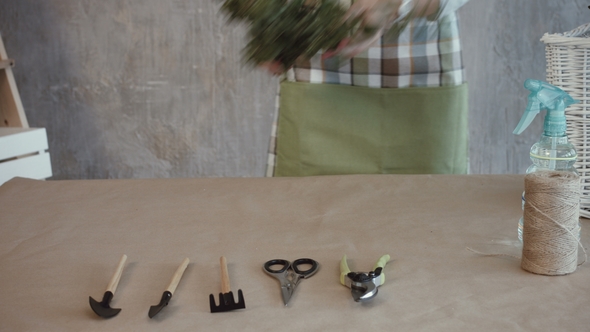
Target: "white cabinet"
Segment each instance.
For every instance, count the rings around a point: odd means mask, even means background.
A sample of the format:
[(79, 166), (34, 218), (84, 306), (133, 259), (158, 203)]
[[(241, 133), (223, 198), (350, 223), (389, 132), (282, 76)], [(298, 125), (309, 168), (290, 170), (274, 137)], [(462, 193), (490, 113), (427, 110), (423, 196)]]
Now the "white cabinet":
[(0, 185), (14, 177), (23, 177), (35, 179), (44, 179), (52, 176), (52, 172), (46, 132), (45, 128), (30, 128), (0, 127)]
[(44, 179), (52, 176), (52, 171), (48, 149), (47, 134), (45, 128), (30, 128), (20, 98), (11, 68), (14, 64), (14, 60), (8, 58), (3, 42), (0, 36), (0, 185), (14, 177), (23, 177), (37, 179)]

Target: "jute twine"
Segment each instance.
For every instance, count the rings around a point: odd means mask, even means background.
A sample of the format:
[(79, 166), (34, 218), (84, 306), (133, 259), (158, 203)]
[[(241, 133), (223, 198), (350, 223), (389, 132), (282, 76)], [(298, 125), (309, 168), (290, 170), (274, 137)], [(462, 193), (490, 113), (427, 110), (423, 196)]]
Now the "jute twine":
[(540, 171), (525, 175), (525, 199), (523, 233), (523, 246), (521, 262), (521, 267), (525, 270), (536, 274), (547, 275), (562, 275), (573, 273), (578, 266), (579, 224), (580, 179), (578, 175), (569, 172), (551, 171)]

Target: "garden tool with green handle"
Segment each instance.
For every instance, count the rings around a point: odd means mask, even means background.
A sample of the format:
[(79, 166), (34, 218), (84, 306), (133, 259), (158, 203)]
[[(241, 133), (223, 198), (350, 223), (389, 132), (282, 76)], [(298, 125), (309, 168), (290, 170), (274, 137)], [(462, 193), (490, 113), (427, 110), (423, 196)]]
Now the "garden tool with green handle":
[(377, 262), (374, 267), (374, 270), (369, 272), (351, 272), (348, 266), (346, 254), (344, 255), (341, 261), (340, 266), (341, 273), (340, 278), (340, 282), (345, 286), (350, 288), (353, 299), (357, 302), (362, 302), (370, 300), (376, 296), (378, 291), (378, 287), (384, 284), (385, 280), (385, 276), (382, 270), (390, 259), (390, 255), (383, 255)]

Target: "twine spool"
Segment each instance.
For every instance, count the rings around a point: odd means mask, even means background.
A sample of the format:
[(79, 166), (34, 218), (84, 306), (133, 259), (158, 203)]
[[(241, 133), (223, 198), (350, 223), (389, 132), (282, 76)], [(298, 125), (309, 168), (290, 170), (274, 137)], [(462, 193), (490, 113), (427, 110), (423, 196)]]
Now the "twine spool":
[(555, 171), (540, 171), (525, 175), (525, 200), (523, 234), (523, 246), (521, 266), (524, 270), (537, 274), (548, 275), (565, 275), (573, 272), (577, 269), (579, 222), (580, 178), (575, 173)]

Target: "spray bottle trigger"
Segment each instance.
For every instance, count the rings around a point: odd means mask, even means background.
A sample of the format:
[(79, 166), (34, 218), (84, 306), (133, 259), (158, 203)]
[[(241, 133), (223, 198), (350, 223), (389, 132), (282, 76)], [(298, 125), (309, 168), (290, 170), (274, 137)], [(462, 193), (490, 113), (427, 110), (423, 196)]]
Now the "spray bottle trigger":
[(513, 130), (513, 134), (519, 135), (530, 125), (536, 116), (541, 110), (540, 104), (538, 101), (530, 100), (526, 110), (514, 131)]

